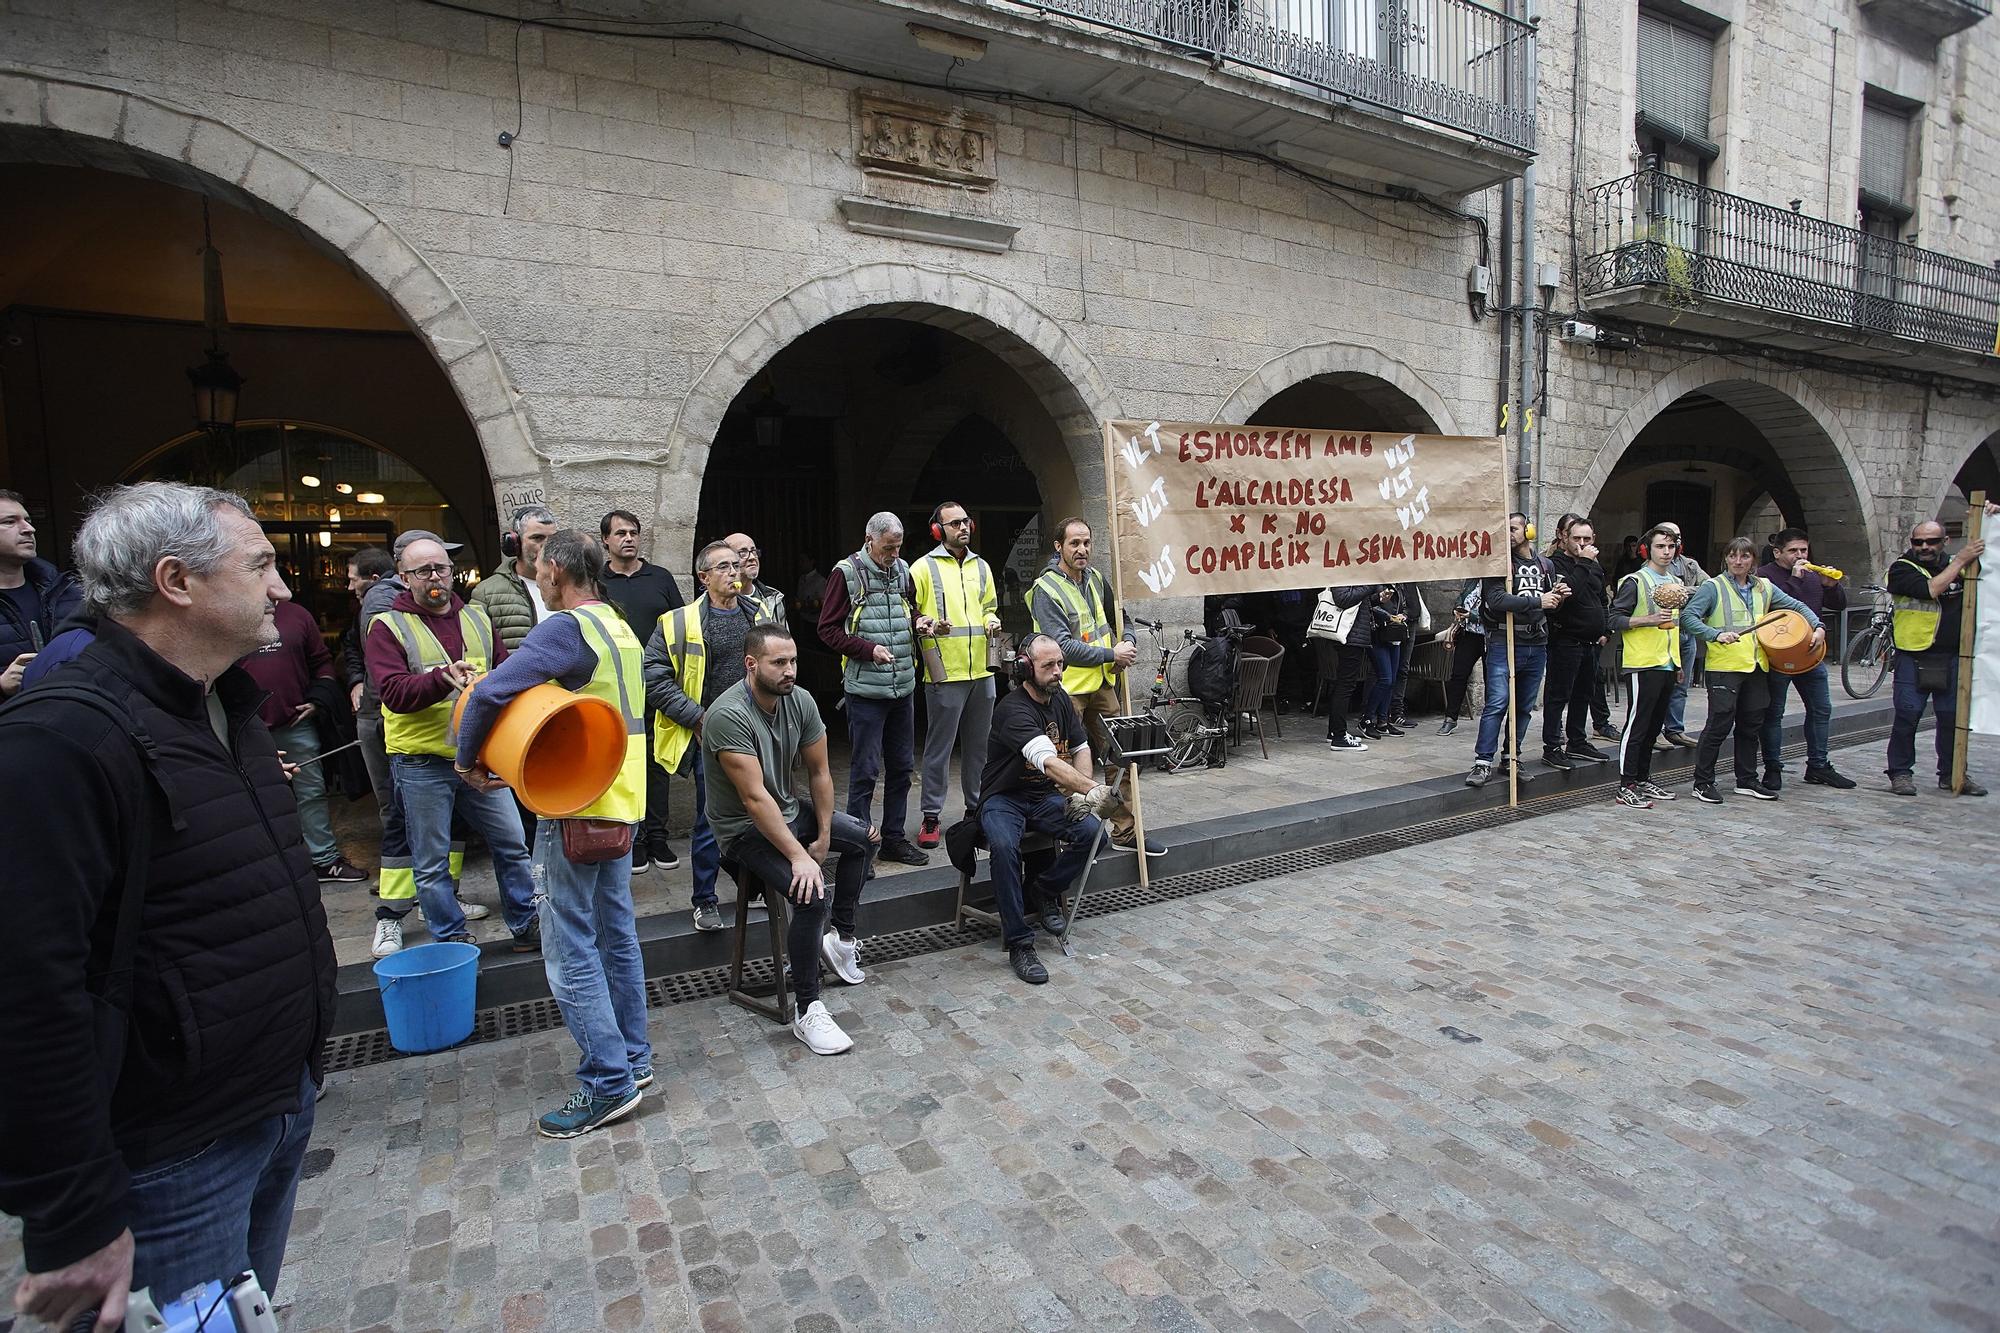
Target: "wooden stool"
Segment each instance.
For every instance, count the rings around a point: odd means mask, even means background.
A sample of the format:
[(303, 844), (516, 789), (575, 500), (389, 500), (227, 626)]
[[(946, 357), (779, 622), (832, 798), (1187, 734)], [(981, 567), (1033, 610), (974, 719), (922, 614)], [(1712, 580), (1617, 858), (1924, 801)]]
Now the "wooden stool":
[[(733, 860), (722, 860), (721, 867), (737, 885), (733, 949), (727, 984), (727, 998), (733, 1003), (764, 1016), (777, 1023), (790, 1026), (795, 1016), (793, 997), (788, 981), (785, 924), (786, 901), (782, 893)], [(769, 999), (744, 987), (743, 978), (750, 906), (753, 894), (761, 896), (767, 910), (774, 991)]]
[[(967, 899), (973, 884), (973, 874), (961, 872), (953, 924), (962, 926), (968, 920), (975, 921), (1000, 930), (1000, 920), (997, 911), (968, 905)], [(1022, 859), (1022, 884), (1025, 911), (1025, 896), (1031, 880), (1027, 869), (1030, 855), (1050, 851), (1056, 848), (1056, 840), (1045, 834), (1029, 830), (1024, 832), (1020, 848)], [(988, 845), (982, 831), (977, 844), (979, 849), (987, 849)], [(975, 873), (978, 864), (975, 857)]]

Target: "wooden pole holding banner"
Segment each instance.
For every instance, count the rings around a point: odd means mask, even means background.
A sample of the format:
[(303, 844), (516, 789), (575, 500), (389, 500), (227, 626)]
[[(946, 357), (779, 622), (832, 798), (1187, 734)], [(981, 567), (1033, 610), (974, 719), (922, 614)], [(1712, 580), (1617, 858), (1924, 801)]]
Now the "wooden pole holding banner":
[[(1111, 540), (1111, 561), (1113, 569), (1114, 615), (1114, 646), (1123, 641), (1125, 629), (1125, 595), (1119, 551), (1115, 447), (1110, 422), (1105, 421), (1103, 433), (1103, 445), (1108, 523)], [(1143, 890), (1150, 887), (1149, 867), (1139, 785), (1139, 766), (1135, 763), (1127, 767), (1127, 803), (1134, 820), (1134, 840), (1138, 866), (1138, 883)], [(1117, 690), (1121, 709), (1128, 715), (1132, 708), (1129, 670), (1118, 672)]]
[[(1961, 599), (1961, 616), (1951, 788), (1955, 795), (1963, 791), (1967, 766), (1967, 751), (1969, 743), (1974, 641), (1981, 561), (1973, 561), (1963, 571), (1964, 587)], [(1969, 543), (1982, 537), (1987, 494), (1982, 489), (1970, 495), (1965, 539)]]
[[(1514, 615), (1510, 610), (1506, 617), (1505, 627), (1508, 692), (1506, 707), (1508, 747), (1512, 754), (1512, 761), (1508, 766), (1509, 808), (1518, 807), (1519, 775), (1521, 764), (1518, 729), (1518, 703), (1515, 694), (1517, 688), (1515, 654)], [(1511, 590), (1513, 579), (1510, 571), (1508, 582)]]

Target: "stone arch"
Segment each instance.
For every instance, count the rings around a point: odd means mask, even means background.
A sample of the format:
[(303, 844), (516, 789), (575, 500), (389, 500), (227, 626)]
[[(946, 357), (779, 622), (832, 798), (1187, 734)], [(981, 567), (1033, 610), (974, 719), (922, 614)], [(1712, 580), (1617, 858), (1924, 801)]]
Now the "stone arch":
[(1649, 423), (1686, 394), (1700, 392), (1723, 402), (1753, 423), (1772, 445), (1801, 503), (1821, 516), (1816, 526), (1834, 534), (1823, 543), (1846, 560), (1864, 557), (1871, 566), (1879, 554), (1877, 503), (1854, 443), (1840, 418), (1800, 375), (1776, 369), (1711, 356), (1682, 365), (1662, 377), (1613, 424), (1575, 488), (1570, 508), (1588, 513), (1622, 457)]
[(472, 422), (496, 492), (546, 482), (545, 461), (536, 451), (525, 414), (492, 345), (448, 283), (392, 225), (282, 150), (209, 115), (115, 85), (0, 67), (0, 159), (81, 166), (156, 179), (233, 205), (296, 233), (359, 273), (426, 343)]
[(710, 359), (679, 406), (668, 438), (668, 468), (691, 481), (702, 477), (714, 437), (731, 403), (775, 355), (811, 330), (844, 316), (899, 319), (929, 324), (959, 335), (987, 349), (1018, 373), (1054, 418), (1084, 494), (1103, 494), (1102, 421), (1119, 416), (1116, 397), (1087, 354), (1054, 319), (1013, 290), (983, 277), (931, 265), (877, 260), (811, 279), (776, 298), (749, 321)]
[[(1443, 398), (1410, 367), (1372, 347), (1334, 342), (1308, 345), (1272, 358), (1240, 383), (1221, 403), (1212, 418), (1219, 423), (1240, 424), (1271, 398), (1302, 381), (1324, 377), (1366, 376), (1392, 387), (1431, 420), (1438, 434), (1460, 434), (1454, 415)], [(1296, 423), (1337, 426), (1341, 423)]]
[[(2000, 414), (1996, 414), (1974, 426), (1968, 443), (1964, 443), (1967, 437), (1961, 433), (1942, 457), (1934, 455), (1936, 471), (1927, 477), (1920, 493), (1930, 495), (1929, 506), (1909, 516), (1913, 522), (1938, 517), (1961, 471), (1983, 450), (1990, 450), (2000, 462)], [(2000, 499), (2000, 494), (1993, 494), (1988, 499)]]

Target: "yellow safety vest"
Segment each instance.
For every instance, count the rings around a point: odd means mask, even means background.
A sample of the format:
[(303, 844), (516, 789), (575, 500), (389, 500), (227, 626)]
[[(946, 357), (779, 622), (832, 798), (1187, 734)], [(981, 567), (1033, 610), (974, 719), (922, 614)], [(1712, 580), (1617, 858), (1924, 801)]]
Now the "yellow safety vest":
[[(389, 754), (426, 755), (454, 758), (457, 750), (450, 734), (451, 716), (458, 692), (454, 690), (449, 696), (416, 713), (397, 713), (384, 702), (382, 709), (384, 748)], [(420, 672), (450, 665), (452, 660), (421, 615), (390, 609), (377, 617), (388, 624), (402, 645), (411, 672)], [(494, 633), (492, 624), (485, 610), (471, 604), (463, 604), (458, 614), (466, 661), (483, 674), (492, 667)]]
[(1710, 640), (1707, 647), (1706, 668), (1708, 672), (1745, 672), (1769, 669), (1768, 657), (1749, 629), (1769, 612), (1771, 587), (1764, 578), (1752, 576), (1751, 605), (1747, 610), (1733, 582), (1725, 574), (1711, 577), (1709, 581), (1716, 593), (1716, 603), (1706, 618), (1706, 623), (1720, 631), (1733, 631), (1741, 636), (1734, 644), (1723, 644)]
[(639, 823), (646, 812), (644, 693), (641, 645), (619, 614), (601, 605), (566, 609), (578, 621), (584, 641), (597, 655), (597, 667), (580, 692), (604, 700), (618, 708), (626, 724), (627, 748), (618, 776), (598, 800), (572, 817)]
[[(1664, 626), (1633, 627), (1621, 631), (1623, 670), (1636, 670), (1669, 667), (1678, 671), (1680, 664), (1680, 636), (1677, 623)], [(1643, 618), (1656, 612), (1650, 590), (1658, 584), (1677, 581), (1667, 577), (1654, 576), (1648, 566), (1626, 576), (1626, 581), (1636, 581), (1638, 595), (1632, 618)]]
[[(1086, 574), (1085, 588), (1081, 589), (1058, 568), (1043, 570), (1035, 585), (1048, 591), (1063, 603), (1075, 628), (1075, 637), (1086, 643), (1102, 646), (1114, 646), (1114, 635), (1098, 591), (1099, 581), (1093, 571)], [(1072, 698), (1081, 700), (1112, 683), (1115, 675), (1112, 663), (1089, 665), (1067, 665), (1063, 674), (1062, 687)], [(1037, 620), (1034, 626), (1036, 632), (1056, 637), (1054, 627), (1044, 626)]]
[[(1936, 640), (1941, 619), (1941, 603), (1935, 600), (1893, 596), (1892, 631), (1895, 646), (1899, 651), (1922, 652), (1930, 649)], [(1935, 573), (1908, 559), (1899, 559), (1896, 564), (1906, 564), (1920, 573), (1927, 582)]]
[[(699, 704), (705, 680), (705, 650), (700, 612), (707, 599), (704, 593), (697, 601), (669, 611), (658, 622), (666, 642), (675, 677), (683, 693)], [(693, 739), (694, 729), (675, 723), (664, 712), (654, 715), (653, 758), (669, 773), (676, 773)], [(753, 623), (767, 619), (767, 613), (762, 602), (747, 596), (739, 596), (738, 601), (749, 608)]]
[(944, 664), (946, 681), (967, 681), (989, 677), (986, 618), (997, 614), (997, 600), (987, 562), (974, 554), (959, 562), (933, 553), (921, 558), (912, 572), (919, 614), (951, 623), (949, 634), (934, 639)]

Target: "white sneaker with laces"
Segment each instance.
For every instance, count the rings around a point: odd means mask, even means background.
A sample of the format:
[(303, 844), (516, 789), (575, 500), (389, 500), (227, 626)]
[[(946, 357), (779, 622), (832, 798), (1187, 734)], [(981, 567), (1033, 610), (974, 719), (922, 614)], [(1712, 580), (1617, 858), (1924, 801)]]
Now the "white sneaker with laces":
[(492, 912), (486, 905), (475, 903), (470, 903), (460, 899), (458, 905), (465, 920), (470, 921), (486, 920)]
[(794, 1034), (816, 1054), (824, 1056), (840, 1054), (852, 1049), (853, 1041), (835, 1022), (821, 1001), (815, 1000), (798, 1016), (793, 1025)]
[(400, 951), (403, 947), (403, 925), (400, 920), (383, 918), (376, 921), (374, 938), (371, 948), (371, 955), (376, 958), (383, 958)]
[(857, 985), (863, 983), (866, 974), (858, 965), (858, 941), (842, 941), (837, 931), (829, 930), (822, 937), (822, 957), (827, 966), (849, 985)]

